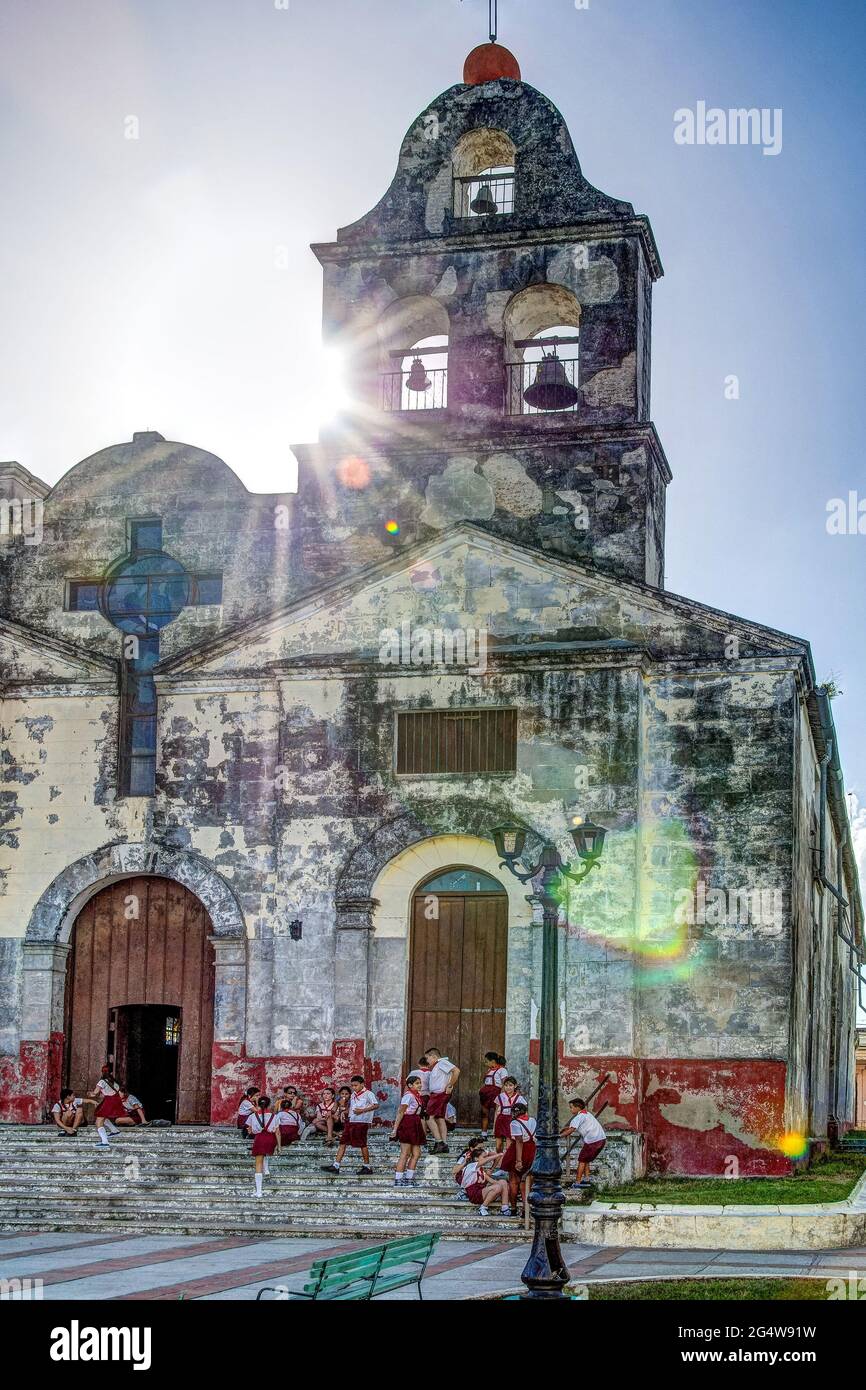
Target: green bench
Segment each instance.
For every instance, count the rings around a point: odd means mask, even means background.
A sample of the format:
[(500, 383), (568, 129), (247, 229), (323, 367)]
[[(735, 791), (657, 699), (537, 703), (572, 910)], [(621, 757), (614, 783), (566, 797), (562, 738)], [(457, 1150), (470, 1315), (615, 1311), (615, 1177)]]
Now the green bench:
[[(438, 1233), (404, 1238), (314, 1262), (302, 1290), (289, 1291), (288, 1297), (314, 1300), (368, 1300), (394, 1289), (415, 1284), (422, 1300), (421, 1281), (439, 1237)], [(285, 1289), (269, 1286), (259, 1290), (256, 1296), (258, 1302), (266, 1292), (284, 1293)]]

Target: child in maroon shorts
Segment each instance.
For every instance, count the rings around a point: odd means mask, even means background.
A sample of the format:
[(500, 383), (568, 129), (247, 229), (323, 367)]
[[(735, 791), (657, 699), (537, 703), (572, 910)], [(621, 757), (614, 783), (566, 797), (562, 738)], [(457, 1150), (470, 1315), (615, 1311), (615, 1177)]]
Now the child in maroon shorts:
[(349, 1102), (347, 1118), (341, 1135), (340, 1144), (332, 1164), (322, 1165), (323, 1171), (339, 1174), (347, 1147), (361, 1149), (362, 1165), (357, 1171), (358, 1175), (370, 1175), (372, 1171), (367, 1140), (369, 1126), (379, 1103), (375, 1095), (367, 1089), (363, 1076), (357, 1075), (351, 1078), (351, 1094)]
[(569, 1123), (561, 1132), (562, 1135), (579, 1141), (581, 1146), (577, 1155), (576, 1181), (578, 1187), (591, 1187), (590, 1164), (604, 1149), (606, 1142), (606, 1134), (598, 1119), (587, 1109), (585, 1101), (578, 1097), (569, 1101), (571, 1116)]
[(400, 1153), (395, 1170), (395, 1185), (414, 1184), (416, 1168), (424, 1138), (424, 1129), (421, 1114), (422, 1105), (421, 1078), (414, 1073), (407, 1078), (406, 1088), (396, 1115), (391, 1137), (400, 1142)]

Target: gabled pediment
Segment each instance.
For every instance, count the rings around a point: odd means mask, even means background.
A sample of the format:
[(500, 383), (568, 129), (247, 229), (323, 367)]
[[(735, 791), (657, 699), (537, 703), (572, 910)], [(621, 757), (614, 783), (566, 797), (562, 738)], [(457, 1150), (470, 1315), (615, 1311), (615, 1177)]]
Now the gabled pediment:
[(504, 541), (469, 523), (462, 523), (443, 538), (401, 551), (385, 562), (344, 581), (335, 583), (161, 664), (157, 673), (165, 677), (255, 675), (331, 659), (377, 662), (384, 643), (402, 635), (404, 624), (433, 631), (485, 629), (489, 651), (530, 648), (551, 652), (585, 647), (640, 648), (658, 660), (730, 656), (733, 636), (738, 657), (802, 653), (806, 646), (799, 640), (632, 581), (622, 581), (576, 563)]
[(117, 664), (112, 658), (85, 651), (65, 640), (45, 635), (0, 615), (0, 691), (9, 692), (19, 685), (28, 686), (41, 683), (115, 687), (117, 680)]

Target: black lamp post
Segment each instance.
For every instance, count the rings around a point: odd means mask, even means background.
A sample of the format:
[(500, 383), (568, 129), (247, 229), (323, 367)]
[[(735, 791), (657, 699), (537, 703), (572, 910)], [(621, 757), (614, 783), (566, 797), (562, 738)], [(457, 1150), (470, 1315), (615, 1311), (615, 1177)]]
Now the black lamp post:
[(540, 1047), (537, 1152), (532, 1168), (532, 1183), (529, 1202), (534, 1222), (534, 1238), (531, 1252), (521, 1277), (528, 1290), (527, 1298), (559, 1298), (570, 1276), (560, 1248), (560, 1223), (565, 1199), (561, 1184), (562, 1171), (559, 1148), (558, 1066), (559, 1009), (558, 1004), (558, 926), (559, 904), (554, 890), (563, 877), (579, 884), (600, 862), (606, 830), (588, 821), (578, 821), (570, 831), (581, 863), (576, 870), (564, 863), (555, 845), (544, 840), (537, 863), (531, 867), (521, 864), (527, 837), (526, 828), (514, 823), (495, 828), (491, 833), (502, 864), (523, 883), (540, 875), (540, 893), (543, 909), (543, 938), (540, 1025), (539, 1032)]

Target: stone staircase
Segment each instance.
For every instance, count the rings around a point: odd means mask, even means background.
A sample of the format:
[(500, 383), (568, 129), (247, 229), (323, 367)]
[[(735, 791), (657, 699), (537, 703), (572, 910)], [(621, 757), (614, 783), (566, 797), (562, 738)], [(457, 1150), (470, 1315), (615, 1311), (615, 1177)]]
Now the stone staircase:
[(843, 1153), (850, 1152), (866, 1153), (866, 1130), (853, 1130), (844, 1135), (839, 1142), (839, 1148)]
[(200, 1127), (125, 1129), (106, 1151), (97, 1149), (93, 1127), (83, 1128), (75, 1138), (62, 1136), (47, 1126), (1, 1125), (0, 1130), (0, 1232), (58, 1232), (87, 1231), (125, 1234), (329, 1236), (335, 1238), (393, 1237), (423, 1231), (460, 1239), (525, 1240), (526, 1236), (516, 1218), (481, 1217), (475, 1208), (458, 1199), (452, 1171), (462, 1136), (452, 1136), (450, 1156), (421, 1156), (416, 1190), (406, 1191), (393, 1186), (393, 1168), (397, 1151), (384, 1130), (371, 1132), (372, 1177), (356, 1177), (357, 1161), (345, 1162), (339, 1178), (320, 1171), (333, 1154), (320, 1139), (302, 1141), (271, 1161), (263, 1199), (254, 1196), (253, 1167), (248, 1148), (233, 1129)]

